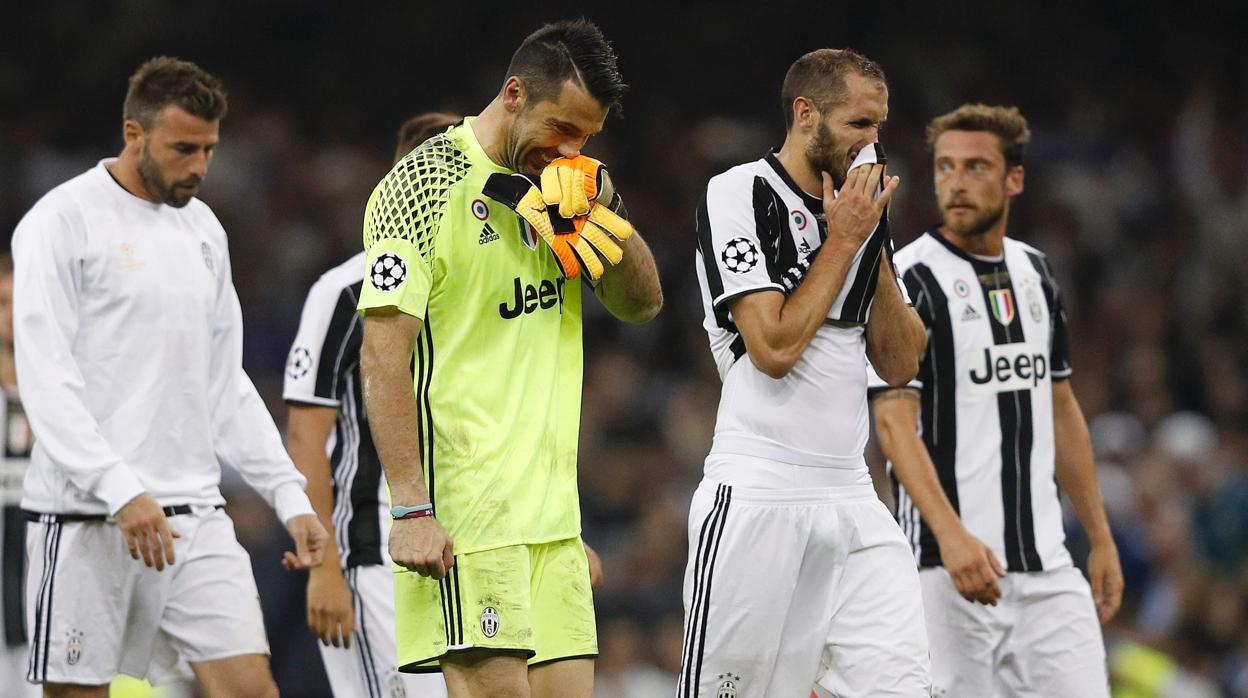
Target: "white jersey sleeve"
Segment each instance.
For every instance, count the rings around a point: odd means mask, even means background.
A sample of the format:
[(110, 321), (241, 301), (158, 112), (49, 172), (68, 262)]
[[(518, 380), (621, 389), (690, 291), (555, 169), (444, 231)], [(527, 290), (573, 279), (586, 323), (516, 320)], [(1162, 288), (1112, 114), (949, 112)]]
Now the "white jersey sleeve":
[(74, 486), (106, 502), (109, 514), (114, 514), (144, 490), (144, 485), (104, 437), (99, 424), (89, 409), (84, 378), (72, 350), (79, 328), (82, 258), (87, 244), (85, 228), (72, 211), (45, 200), (35, 206), (16, 227), (12, 242), (15, 269), (14, 290), (14, 327), (17, 375), (32, 429), (53, 462), (57, 463)]
[[(733, 170), (713, 178), (708, 184), (704, 209), (698, 214), (705, 219), (698, 225), (710, 238), (703, 241), (703, 263), (709, 266), (713, 264), (718, 273), (707, 275), (720, 283), (712, 284), (711, 304), (715, 310), (724, 309), (726, 303), (732, 299), (754, 292), (766, 290), (785, 291), (784, 286), (771, 275), (764, 257), (762, 243), (759, 236), (754, 199), (754, 178), (748, 172)], [(788, 216), (787, 211), (768, 211), (767, 215)]]
[[(299, 327), (288, 357), (282, 397), (289, 402), (338, 408), (341, 404), (340, 383), (338, 379), (345, 367), (349, 368), (358, 354), (358, 346), (352, 352), (352, 337), (358, 329), (359, 315), (356, 307), (357, 301), (349, 286), (344, 285), (341, 274), (336, 274), (339, 268), (322, 276), (310, 289), (302, 311)], [(353, 258), (361, 273), (366, 261), (362, 253)]]
[[(215, 449), (219, 460), (235, 468), (249, 485), (263, 496), (283, 523), (299, 515), (314, 513), (305, 491), (306, 478), (296, 469), (287, 452), (272, 418), (250, 379), (242, 369), (242, 324), (241, 309), (233, 282), (228, 252), (223, 242), (221, 251), (216, 321), (213, 337), (211, 369), (211, 387), (214, 407)], [(222, 230), (220, 240), (226, 239)]]

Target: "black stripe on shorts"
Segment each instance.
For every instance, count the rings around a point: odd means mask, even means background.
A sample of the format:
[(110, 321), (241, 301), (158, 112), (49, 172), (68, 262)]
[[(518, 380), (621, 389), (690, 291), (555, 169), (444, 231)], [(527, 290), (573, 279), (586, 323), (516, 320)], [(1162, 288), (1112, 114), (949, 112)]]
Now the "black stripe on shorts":
[(678, 690), (679, 698), (698, 698), (710, 601), (711, 587), (719, 545), (722, 538), (731, 498), (732, 486), (718, 485), (714, 505), (703, 522), (694, 559), (694, 571), (693, 589), (686, 623), (681, 673)]

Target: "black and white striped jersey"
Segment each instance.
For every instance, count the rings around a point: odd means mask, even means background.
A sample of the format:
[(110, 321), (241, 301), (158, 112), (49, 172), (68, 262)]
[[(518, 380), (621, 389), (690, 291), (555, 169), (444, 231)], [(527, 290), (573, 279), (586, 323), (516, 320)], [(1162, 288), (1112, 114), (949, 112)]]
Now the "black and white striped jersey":
[[(1003, 258), (993, 261), (970, 256), (931, 229), (896, 254), (896, 262), (930, 337), (914, 386), (921, 391), (920, 430), (944, 491), (969, 532), (982, 540), (1011, 571), (1036, 571), (1071, 565), (1063, 530), (1055, 474), (1052, 382), (1071, 376), (1065, 314), (1061, 295), (1046, 255), (1024, 243), (1006, 237)], [(921, 566), (940, 566), (940, 553), (934, 535), (894, 476), (899, 522), (909, 538)], [(871, 376), (872, 390), (887, 387), (877, 377)]]
[(380, 460), (373, 442), (362, 398), (360, 375), (360, 351), (363, 329), (357, 306), (365, 269), (364, 253), (360, 253), (324, 274), (311, 288), (304, 305), (298, 331), (287, 361), (283, 395), (286, 402), (338, 408), (334, 431), (326, 446), (331, 463), (334, 494), (332, 515), (333, 531), (343, 564), (348, 567), (370, 564), (383, 564), (388, 497)]
[(777, 381), (753, 366), (730, 310), (730, 301), (750, 293), (775, 290), (790, 296), (803, 280), (828, 232), (821, 200), (800, 190), (773, 153), (762, 159), (733, 168), (712, 178), (696, 213), (697, 244), (696, 269), (711, 348), (723, 385), (712, 452), (748, 455), (802, 465), (863, 468), (862, 454), (868, 435), (864, 330), (876, 286), (881, 252), (891, 242), (886, 219), (859, 248), (829, 315), (790, 373)]

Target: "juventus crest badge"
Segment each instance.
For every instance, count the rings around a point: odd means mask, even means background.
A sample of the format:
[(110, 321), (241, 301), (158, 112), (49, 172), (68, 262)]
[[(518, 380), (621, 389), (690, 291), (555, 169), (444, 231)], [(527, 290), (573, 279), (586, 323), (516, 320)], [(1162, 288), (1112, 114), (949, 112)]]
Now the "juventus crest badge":
[(82, 642), (83, 632), (71, 628), (67, 633), (67, 663), (71, 666), (75, 665), (80, 661), (82, 650)]
[(481, 629), (486, 638), (492, 638), (498, 633), (500, 616), (494, 607), (486, 607), (482, 612), (480, 618)]
[(715, 698), (737, 698), (738, 692), (738, 686), (740, 682), (740, 676), (729, 672), (718, 675), (717, 677), (721, 682)]

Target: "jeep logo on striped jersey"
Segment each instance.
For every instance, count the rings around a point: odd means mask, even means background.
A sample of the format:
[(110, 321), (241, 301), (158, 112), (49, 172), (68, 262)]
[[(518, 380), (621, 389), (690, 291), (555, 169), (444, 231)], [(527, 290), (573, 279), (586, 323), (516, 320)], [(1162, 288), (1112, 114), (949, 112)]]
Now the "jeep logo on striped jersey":
[(492, 638), (497, 634), (499, 627), (499, 615), (494, 607), (486, 607), (482, 612), (480, 617), (481, 629), (486, 638)]
[(979, 367), (972, 365), (969, 374), (972, 384), (993, 393), (1030, 389), (1036, 387), (1048, 376), (1047, 353), (1041, 345), (1023, 342), (985, 347)]

